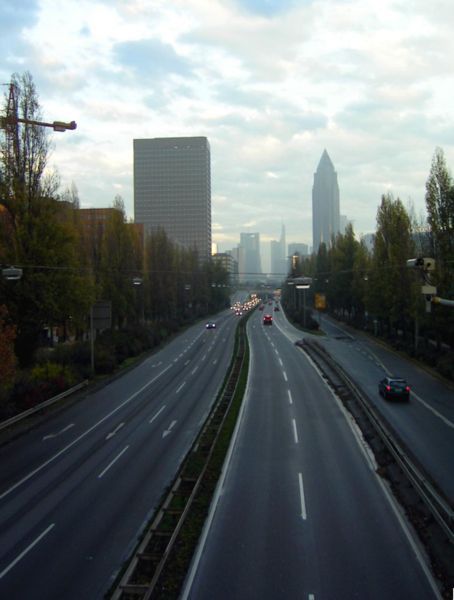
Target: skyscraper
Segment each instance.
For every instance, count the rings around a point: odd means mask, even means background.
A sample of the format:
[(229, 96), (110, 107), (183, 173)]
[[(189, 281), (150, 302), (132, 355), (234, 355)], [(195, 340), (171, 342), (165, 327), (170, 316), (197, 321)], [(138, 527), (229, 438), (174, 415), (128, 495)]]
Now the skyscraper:
[(210, 147), (206, 137), (178, 137), (168, 138), (134, 139), (134, 213), (135, 222), (143, 223), (148, 234), (160, 228), (164, 229), (171, 240), (184, 247), (197, 249), (201, 260), (208, 260), (211, 255), (211, 194)]
[(320, 244), (324, 242), (328, 248), (331, 244), (331, 238), (339, 232), (340, 226), (339, 189), (336, 172), (329, 156), (325, 148), (314, 176), (314, 180), (312, 192), (313, 245), (313, 252), (317, 253)]
[(281, 234), (279, 241), (272, 240), (270, 243), (271, 271), (272, 276), (275, 276), (275, 278), (284, 277), (287, 273), (286, 244), (285, 227), (282, 223)]
[(240, 233), (240, 245), (243, 249), (244, 253), (243, 274), (240, 269), (240, 277), (242, 281), (258, 279), (258, 275), (262, 273), (261, 265), (260, 246), (260, 233)]

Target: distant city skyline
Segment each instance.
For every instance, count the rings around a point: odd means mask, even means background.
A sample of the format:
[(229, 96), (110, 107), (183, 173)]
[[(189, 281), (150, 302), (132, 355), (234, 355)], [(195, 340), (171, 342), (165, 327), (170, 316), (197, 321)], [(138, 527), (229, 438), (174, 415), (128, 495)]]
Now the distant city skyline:
[(53, 149), (47, 169), (58, 169), (62, 192), (74, 183), (78, 189), (81, 208), (111, 207), (116, 195), (122, 196), (128, 218), (134, 217), (132, 140), (172, 136), (207, 136), (212, 154), (212, 239), (223, 249), (235, 247), (241, 231), (259, 232), (264, 245), (279, 238), (279, 223), (284, 219), (288, 240), (312, 245), (311, 192), (314, 169), (325, 147), (329, 153), (341, 182), (342, 213), (353, 219), (356, 235), (375, 231), (377, 210), (382, 194), (391, 193), (407, 207), (412, 201), (417, 217), (425, 213), (425, 187), (436, 146), (443, 148), (449, 169), (454, 170), (454, 104), (451, 100), (454, 75), (450, 58), (454, 53), (454, 12), (448, 0), (433, 4), (407, 0), (378, 3), (328, 0), (322, 7), (313, 0), (301, 2), (199, 2), (135, 2), (133, 11), (127, 2), (86, 2), (82, 11), (77, 0), (64, 0), (64, 10), (55, 10), (54, 2), (30, 0), (24, 10), (12, 9), (13, 3), (0, 2), (0, 23), (4, 24), (0, 41), (4, 60), (0, 63), (1, 83), (9, 83), (12, 74), (31, 71), (45, 120), (77, 121), (76, 131), (50, 134)]

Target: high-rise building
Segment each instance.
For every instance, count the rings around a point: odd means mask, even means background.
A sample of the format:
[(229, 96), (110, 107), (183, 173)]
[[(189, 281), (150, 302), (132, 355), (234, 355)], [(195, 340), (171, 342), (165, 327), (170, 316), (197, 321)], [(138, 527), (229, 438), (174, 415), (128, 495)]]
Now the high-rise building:
[(282, 225), (281, 234), (279, 241), (272, 240), (270, 244), (271, 272), (271, 277), (279, 279), (281, 277), (285, 277), (287, 273), (286, 246), (285, 227), (286, 226)]
[[(260, 233), (240, 233), (240, 245), (243, 249), (244, 253), (244, 263), (240, 266), (240, 277), (242, 281), (253, 280), (259, 279), (262, 272), (261, 266), (260, 243)], [(241, 272), (241, 266), (242, 266), (243, 270)]]
[[(235, 266), (236, 271), (235, 272), (236, 281), (237, 283), (240, 279), (239, 273), (244, 273), (244, 250), (239, 244), (237, 247), (227, 251), (226, 253), (232, 256)], [(242, 280), (245, 278), (243, 276)]]
[(134, 139), (134, 222), (143, 223), (147, 234), (162, 228), (172, 241), (188, 249), (193, 248), (197, 249), (200, 259), (205, 262), (211, 255), (211, 174), (209, 142), (206, 137), (177, 137), (168, 138)]
[(337, 174), (330, 158), (325, 148), (314, 176), (314, 180), (312, 192), (313, 246), (313, 252), (317, 253), (320, 244), (324, 242), (328, 248), (331, 244), (332, 236), (336, 236), (340, 229), (339, 186), (338, 187)]

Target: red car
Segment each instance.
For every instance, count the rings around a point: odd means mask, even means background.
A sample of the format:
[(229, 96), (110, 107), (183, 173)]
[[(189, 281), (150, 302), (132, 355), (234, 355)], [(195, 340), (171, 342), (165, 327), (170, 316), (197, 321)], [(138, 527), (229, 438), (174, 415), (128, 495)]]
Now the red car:
[(263, 318), (263, 325), (272, 325), (273, 321), (273, 319), (271, 315), (267, 314), (265, 314)]

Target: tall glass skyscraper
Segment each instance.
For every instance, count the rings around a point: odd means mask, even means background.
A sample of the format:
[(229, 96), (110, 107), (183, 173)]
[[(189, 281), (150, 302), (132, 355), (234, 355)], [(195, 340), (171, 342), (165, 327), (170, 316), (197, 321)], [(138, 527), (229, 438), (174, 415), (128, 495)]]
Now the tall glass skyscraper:
[(172, 241), (186, 248), (196, 248), (202, 261), (207, 261), (211, 255), (211, 171), (209, 142), (206, 137), (177, 137), (168, 138), (134, 139), (134, 218), (136, 223), (143, 223), (148, 234), (160, 228), (164, 229)]
[(332, 236), (336, 236), (340, 229), (339, 186), (338, 187), (337, 174), (330, 158), (325, 148), (314, 176), (314, 180), (312, 192), (313, 246), (313, 252), (317, 253), (320, 244), (324, 243), (330, 248)]
[(261, 264), (260, 243), (260, 233), (240, 233), (240, 246), (243, 250), (244, 254), (244, 261), (243, 265), (240, 265), (240, 277), (242, 281), (251, 281), (259, 279), (262, 272)]
[(276, 241), (274, 240), (270, 242), (271, 273), (271, 276), (277, 279), (281, 277), (284, 278), (287, 274), (288, 270), (287, 269), (286, 240), (285, 227), (282, 223), (280, 240)]

